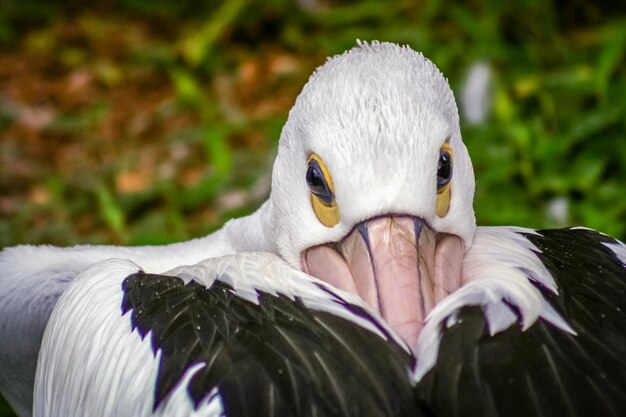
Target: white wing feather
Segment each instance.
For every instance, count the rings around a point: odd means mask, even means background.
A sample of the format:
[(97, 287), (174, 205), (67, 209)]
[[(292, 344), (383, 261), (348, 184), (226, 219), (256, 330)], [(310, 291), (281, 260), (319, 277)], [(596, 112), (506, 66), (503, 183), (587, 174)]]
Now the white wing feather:
[(149, 335), (142, 341), (137, 331), (132, 331), (130, 314), (122, 315), (122, 282), (129, 275), (139, 271), (140, 267), (131, 261), (111, 259), (99, 263), (82, 273), (71, 283), (60, 298), (50, 318), (41, 347), (35, 385), (34, 417), (108, 416), (129, 417), (166, 416), (170, 417), (197, 416), (219, 416), (222, 412), (218, 394), (210, 396), (196, 412), (186, 390), (187, 382), (203, 365), (196, 365), (188, 371), (168, 398), (157, 411), (153, 413), (154, 394), (161, 353), (153, 354)]
[(77, 246), (69, 248), (24, 245), (5, 249), (0, 252), (0, 341), (0, 390), (19, 416), (28, 417), (32, 414), (32, 394), (37, 356), (46, 324), (59, 297), (76, 276), (98, 262), (114, 258), (127, 259), (136, 263), (148, 272), (162, 272), (178, 265), (195, 263), (208, 257), (232, 253), (233, 249), (218, 236), (212, 235), (206, 238), (167, 246), (141, 247), (90, 246)]

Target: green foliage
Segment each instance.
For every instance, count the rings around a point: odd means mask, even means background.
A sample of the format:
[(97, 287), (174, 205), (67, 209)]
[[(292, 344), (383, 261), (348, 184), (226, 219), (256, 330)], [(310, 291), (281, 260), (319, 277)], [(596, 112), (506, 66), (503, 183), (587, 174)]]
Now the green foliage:
[(223, 2), (211, 17), (199, 28), (182, 40), (182, 55), (191, 66), (196, 67), (207, 59), (214, 44), (225, 29), (232, 25), (238, 14), (248, 1), (244, 0), (230, 0), (232, 1)]
[[(473, 159), (477, 183), (475, 207), (479, 224), (510, 224), (533, 227), (587, 226), (626, 239), (626, 200), (624, 196), (626, 172), (626, 6), (605, 0), (590, 2), (521, 0), (516, 2), (412, 0), (388, 1), (238, 0), (208, 2), (149, 0), (121, 0), (95, 3), (4, 0), (0, 12), (0, 43), (4, 65), (14, 61), (33, 63), (30, 78), (21, 78), (28, 66), (0, 80), (0, 91), (20, 89), (26, 97), (33, 82), (30, 101), (7, 95), (0, 98), (0, 247), (21, 243), (71, 244), (80, 242), (137, 244), (166, 243), (209, 233), (231, 217), (252, 212), (266, 196), (272, 156), (289, 107), (311, 71), (328, 57), (354, 46), (356, 40), (386, 40), (409, 45), (431, 59), (449, 79), (458, 99), (469, 67), (480, 60), (492, 68), (491, 112), (481, 125), (462, 125), (464, 139)], [(0, 416), (12, 416), (6, 404), (0, 403)], [(549, 209), (560, 204), (563, 213), (556, 217)], [(41, 113), (24, 113), (31, 108), (44, 107)], [(58, 93), (60, 80), (67, 80)]]
[[(572, 49), (559, 46), (550, 55), (532, 54), (513, 60), (513, 56), (502, 62), (515, 62), (517, 67), (498, 72), (493, 114), (489, 122), (479, 128), (465, 128), (464, 137), (472, 155), (477, 173), (476, 210), (481, 223), (516, 223), (538, 228), (582, 224), (622, 238), (626, 235), (626, 201), (623, 197), (623, 179), (626, 175), (625, 144), (626, 103), (623, 99), (626, 89), (623, 70), (626, 28), (624, 21), (589, 30), (583, 43), (576, 43), (576, 32), (567, 34), (570, 38), (555, 38), (554, 45), (570, 41)], [(558, 199), (569, 202), (568, 218), (559, 222), (548, 214), (548, 205)]]
[(126, 234), (125, 218), (124, 213), (117, 201), (113, 196), (111, 191), (103, 184), (99, 184), (96, 188), (95, 191), (100, 211), (100, 215), (110, 229), (114, 231), (117, 235), (122, 237), (122, 240), (126, 240), (124, 237)]

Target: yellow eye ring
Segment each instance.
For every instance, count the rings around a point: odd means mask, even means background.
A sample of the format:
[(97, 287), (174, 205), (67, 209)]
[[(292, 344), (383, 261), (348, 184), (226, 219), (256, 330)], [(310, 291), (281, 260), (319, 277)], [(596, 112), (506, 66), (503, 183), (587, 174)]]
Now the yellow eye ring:
[(314, 213), (320, 222), (327, 227), (333, 227), (339, 222), (340, 216), (334, 194), (334, 185), (330, 174), (322, 159), (317, 154), (313, 153), (309, 157), (307, 166), (306, 179), (311, 195), (311, 202)]
[(453, 172), (453, 153), (452, 149), (448, 143), (442, 145), (440, 151), (440, 155), (438, 163), (437, 176), (436, 212), (438, 217), (444, 217), (448, 212), (450, 207), (451, 193), (451, 183)]

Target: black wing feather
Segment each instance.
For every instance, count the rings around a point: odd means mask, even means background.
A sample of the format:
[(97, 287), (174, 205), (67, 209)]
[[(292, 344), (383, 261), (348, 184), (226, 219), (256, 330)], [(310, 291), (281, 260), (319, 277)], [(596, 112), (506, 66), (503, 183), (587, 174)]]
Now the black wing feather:
[(596, 232), (584, 229), (540, 230), (539, 235), (527, 234), (527, 238), (541, 250), (537, 254), (555, 279), (559, 292), (557, 296), (539, 284), (535, 283), (546, 299), (576, 331), (576, 335), (564, 331), (541, 319), (524, 332), (518, 324), (490, 337), (484, 315), (479, 307), (465, 307), (459, 312), (458, 324), (444, 330), (437, 363), (416, 387), (416, 394), (436, 416), (554, 416), (558, 415), (577, 416), (601, 415), (606, 416), (620, 416), (626, 413), (626, 339), (626, 271), (621, 261), (604, 243), (616, 243), (613, 239)]
[[(188, 390), (196, 406), (216, 387), (228, 416), (287, 415), (318, 416), (325, 415), (548, 416), (623, 415), (626, 409), (626, 273), (621, 260), (602, 243), (615, 243), (611, 239), (592, 230), (545, 230), (525, 236), (540, 249), (537, 254), (556, 280), (559, 293), (555, 295), (536, 281), (531, 281), (549, 302), (577, 332), (575, 336), (541, 319), (524, 332), (518, 324), (491, 337), (482, 310), (478, 307), (465, 307), (459, 311), (457, 325), (443, 329), (437, 364), (415, 387), (411, 387), (407, 371), (415, 361), (392, 341), (386, 341), (351, 322), (328, 313), (308, 310), (301, 301), (259, 292), (259, 305), (238, 297), (231, 287), (217, 280), (210, 289), (193, 282), (186, 284), (179, 278), (159, 275), (135, 274), (124, 280), (123, 312), (132, 311), (132, 323), (143, 338), (150, 331), (153, 350), (162, 352), (154, 403), (155, 409), (169, 394), (189, 367), (201, 362), (207, 364), (190, 381)], [(362, 319), (368, 320), (384, 334), (385, 329), (365, 311), (336, 297), (335, 301)]]
[[(379, 416), (383, 415), (420, 416), (423, 412), (416, 403), (409, 379), (413, 358), (396, 345), (349, 321), (324, 312), (307, 309), (301, 301), (259, 292), (259, 305), (239, 298), (231, 287), (217, 280), (210, 289), (192, 281), (187, 284), (177, 277), (139, 273), (127, 277), (123, 284), (124, 296), (122, 306), (123, 313), (131, 311), (132, 326), (144, 337), (150, 332), (153, 352), (161, 351), (154, 403), (155, 410), (165, 400), (188, 369), (198, 363), (207, 364), (192, 377), (187, 389), (196, 407), (217, 387), (226, 413), (230, 416), (317, 416)], [(346, 303), (345, 307), (354, 310), (355, 314), (375, 322), (364, 310)]]

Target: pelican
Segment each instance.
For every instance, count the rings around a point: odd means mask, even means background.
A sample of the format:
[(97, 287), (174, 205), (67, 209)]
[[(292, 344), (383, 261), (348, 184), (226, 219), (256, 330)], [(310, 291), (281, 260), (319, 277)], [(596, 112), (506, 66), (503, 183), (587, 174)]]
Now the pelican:
[(271, 196), (253, 215), (228, 221), (221, 229), (205, 237), (172, 245), (148, 247), (80, 246), (65, 248), (23, 245), (2, 250), (0, 260), (0, 390), (20, 417), (113, 416), (319, 416), (404, 415), (408, 416), (623, 415), (626, 410), (626, 246), (615, 239), (589, 229), (534, 230), (520, 227), (477, 227), (473, 207), (475, 181), (470, 158), (462, 140), (456, 103), (447, 81), (433, 63), (416, 51), (390, 43), (360, 42), (355, 48), (332, 58), (314, 72), (297, 99), (283, 128), (273, 169)]

